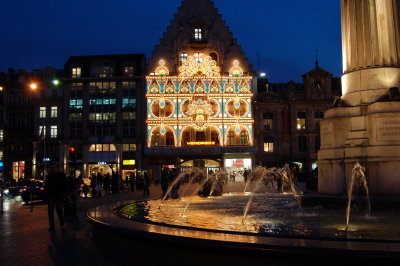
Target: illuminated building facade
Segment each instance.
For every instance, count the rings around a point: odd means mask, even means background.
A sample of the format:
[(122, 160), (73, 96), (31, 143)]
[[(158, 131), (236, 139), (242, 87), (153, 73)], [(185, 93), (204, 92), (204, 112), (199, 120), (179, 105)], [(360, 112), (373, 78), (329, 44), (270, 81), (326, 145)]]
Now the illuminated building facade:
[(145, 151), (149, 168), (156, 170), (164, 166), (184, 167), (197, 166), (211, 168), (228, 167), (235, 171), (251, 168), (253, 163), (254, 143), (253, 137), (254, 125), (252, 109), (253, 83), (252, 70), (240, 47), (225, 24), (211, 0), (196, 1), (188, 0), (183, 2), (178, 13), (154, 51), (148, 67), (146, 100), (147, 104), (147, 147)]

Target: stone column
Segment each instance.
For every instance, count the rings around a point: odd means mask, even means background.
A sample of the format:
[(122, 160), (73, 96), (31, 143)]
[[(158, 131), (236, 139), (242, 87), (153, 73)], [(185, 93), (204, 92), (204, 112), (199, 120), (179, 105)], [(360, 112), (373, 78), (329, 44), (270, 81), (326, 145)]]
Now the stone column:
[(352, 106), (364, 105), (372, 103), (387, 93), (389, 88), (394, 87), (400, 87), (400, 47), (399, 0), (341, 0), (342, 18), (342, 28), (343, 68), (344, 74), (342, 78), (342, 84), (343, 100)]

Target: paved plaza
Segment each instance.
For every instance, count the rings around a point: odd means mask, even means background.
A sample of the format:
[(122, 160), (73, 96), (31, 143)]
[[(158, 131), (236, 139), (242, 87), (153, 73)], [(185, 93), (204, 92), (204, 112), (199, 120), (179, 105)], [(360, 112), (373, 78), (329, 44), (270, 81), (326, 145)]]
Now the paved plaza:
[(147, 199), (157, 199), (161, 197), (161, 187), (152, 186), (149, 197), (143, 197), (143, 191), (127, 192), (95, 199), (91, 198), (79, 198), (78, 203), (78, 219), (67, 221), (62, 229), (59, 225), (57, 217), (56, 220), (56, 232), (52, 233), (48, 232), (47, 204), (39, 203), (35, 204), (32, 213), (29, 205), (24, 204), (20, 198), (10, 199), (5, 199), (4, 204), (4, 213), (0, 215), (0, 265), (126, 265), (130, 264), (139, 265), (146, 265), (146, 262), (141, 262), (139, 257), (136, 262), (130, 261), (124, 261), (124, 259), (113, 256), (114, 250), (116, 248), (115, 243), (110, 243), (108, 247), (100, 247), (89, 237), (90, 229), (85, 217), (86, 211), (95, 206), (108, 204), (119, 201)]

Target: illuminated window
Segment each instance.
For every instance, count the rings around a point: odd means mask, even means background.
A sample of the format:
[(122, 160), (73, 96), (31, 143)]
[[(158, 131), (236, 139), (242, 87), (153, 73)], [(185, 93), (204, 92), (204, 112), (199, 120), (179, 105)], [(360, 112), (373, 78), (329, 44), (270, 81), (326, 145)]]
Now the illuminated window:
[(135, 120), (136, 118), (136, 112), (123, 112), (122, 115), (122, 119), (125, 120)]
[(202, 41), (203, 37), (202, 36), (202, 29), (198, 28), (196, 28), (195, 27), (194, 32), (195, 41)]
[(265, 130), (272, 130), (273, 128), (273, 113), (263, 113), (263, 126)]
[(161, 144), (161, 140), (160, 136), (161, 136), (159, 128), (158, 130), (154, 130), (152, 133), (151, 138), (151, 146), (153, 147), (160, 146)]
[(39, 112), (39, 117), (42, 118), (46, 118), (46, 107), (40, 107)]
[(180, 62), (184, 62), (187, 61), (188, 55), (186, 52), (182, 52), (180, 55)]
[(123, 149), (124, 152), (131, 151), (136, 151), (136, 144), (124, 144), (122, 145)]
[(129, 77), (133, 77), (134, 75), (134, 66), (130, 65), (131, 66), (125, 66), (124, 68), (123, 75)]
[(116, 104), (116, 99), (90, 99), (89, 101), (89, 105), (112, 105)]
[(72, 78), (81, 78), (81, 67), (73, 67), (72, 70)]
[(42, 131), (43, 133), (44, 138), (46, 135), (46, 126), (39, 126), (39, 136), (41, 136), (42, 135)]
[(297, 130), (305, 130), (306, 128), (306, 113), (304, 112), (298, 112), (297, 115)]
[(90, 152), (101, 152), (116, 151), (115, 145), (113, 144), (92, 144), (89, 149)]
[(199, 63), (203, 62), (203, 54), (201, 53), (195, 53), (194, 56), (195, 62)]
[(76, 109), (82, 109), (83, 107), (83, 100), (81, 99), (71, 99), (70, 102), (69, 106), (71, 107), (69, 108)]
[(135, 108), (136, 106), (136, 99), (127, 98), (123, 98), (122, 101), (122, 108)]
[(3, 142), (4, 140), (4, 130), (2, 129), (0, 129), (0, 142)]
[(55, 124), (54, 126), (51, 126), (51, 130), (50, 135), (51, 138), (57, 138), (58, 134), (58, 128)]
[(57, 118), (58, 116), (58, 107), (56, 106), (52, 106), (51, 109), (51, 117), (53, 118)]
[(274, 151), (274, 138), (270, 136), (266, 137), (264, 137), (264, 152), (273, 153)]

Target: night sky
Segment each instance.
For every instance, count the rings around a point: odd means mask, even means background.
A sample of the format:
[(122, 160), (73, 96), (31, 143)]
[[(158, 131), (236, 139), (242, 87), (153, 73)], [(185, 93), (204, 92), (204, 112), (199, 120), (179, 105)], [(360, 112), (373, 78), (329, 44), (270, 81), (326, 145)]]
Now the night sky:
[[(125, 53), (145, 53), (148, 58), (181, 4), (181, 0), (155, 0), (151, 1), (125, 0), (55, 0), (9, 0), (0, 2), (0, 71), (5, 71), (10, 67), (17, 69), (23, 68), (29, 70), (51, 66), (62, 69), (67, 58), (71, 55), (118, 54)], [(340, 1), (336, 0), (215, 0), (214, 2), (255, 69), (259, 66), (261, 71), (266, 72), (271, 82), (286, 82), (290, 80), (301, 81), (301, 75), (311, 70), (314, 66), (316, 48), (318, 48), (320, 66), (336, 76), (341, 76), (342, 70), (341, 56)]]

